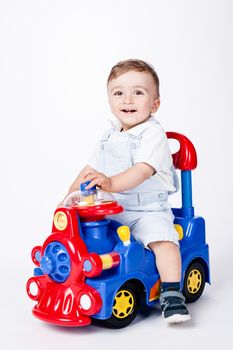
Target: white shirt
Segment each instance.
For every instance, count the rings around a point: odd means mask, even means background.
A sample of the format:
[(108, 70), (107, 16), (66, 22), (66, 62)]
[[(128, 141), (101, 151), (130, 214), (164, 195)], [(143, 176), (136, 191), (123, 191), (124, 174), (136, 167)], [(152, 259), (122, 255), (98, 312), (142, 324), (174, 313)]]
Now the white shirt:
[(121, 131), (122, 127), (121, 123), (117, 120), (111, 120), (112, 127), (103, 134), (99, 143), (94, 152), (88, 160), (89, 165), (98, 171), (103, 173), (107, 176), (112, 176), (124, 171), (139, 162), (146, 163), (153, 167), (156, 173), (135, 188), (124, 192), (125, 193), (164, 191), (172, 194), (178, 190), (178, 179), (174, 168), (166, 134), (159, 122), (151, 116), (148, 120), (141, 124), (137, 125), (126, 131)]

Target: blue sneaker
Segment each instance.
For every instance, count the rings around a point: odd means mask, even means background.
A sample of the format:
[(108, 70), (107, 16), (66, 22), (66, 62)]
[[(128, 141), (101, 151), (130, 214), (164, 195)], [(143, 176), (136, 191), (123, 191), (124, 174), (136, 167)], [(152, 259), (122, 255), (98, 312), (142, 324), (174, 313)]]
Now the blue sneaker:
[(185, 304), (185, 298), (182, 294), (181, 292), (175, 291), (165, 291), (167, 292), (162, 292), (160, 296), (160, 302), (162, 314), (166, 322), (171, 323), (178, 323), (187, 321), (191, 319), (190, 315), (187, 308)]

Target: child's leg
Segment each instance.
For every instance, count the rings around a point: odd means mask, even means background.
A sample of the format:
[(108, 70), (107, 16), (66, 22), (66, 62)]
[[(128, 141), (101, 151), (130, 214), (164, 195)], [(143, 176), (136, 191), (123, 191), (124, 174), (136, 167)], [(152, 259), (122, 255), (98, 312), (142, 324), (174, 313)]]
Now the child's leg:
[(180, 288), (181, 272), (181, 260), (179, 247), (175, 243), (167, 241), (150, 242), (149, 246), (153, 251), (156, 256), (156, 265), (160, 274), (161, 282), (161, 293), (160, 297), (161, 309), (165, 320), (170, 323), (182, 322), (190, 319), (189, 313), (185, 304), (185, 299), (181, 292)]
[(175, 243), (167, 241), (160, 241), (156, 242), (153, 242), (149, 244), (150, 249), (153, 251), (156, 257), (156, 265), (159, 272), (160, 276), (162, 282), (180, 282), (181, 278), (181, 264), (180, 249)]

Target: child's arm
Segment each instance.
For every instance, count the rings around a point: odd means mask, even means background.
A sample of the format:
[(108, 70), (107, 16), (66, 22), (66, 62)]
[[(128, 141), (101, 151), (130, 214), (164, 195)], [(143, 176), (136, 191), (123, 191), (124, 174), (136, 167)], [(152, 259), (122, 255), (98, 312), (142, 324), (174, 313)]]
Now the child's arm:
[(125, 171), (116, 175), (109, 177), (105, 176), (105, 175), (94, 170), (93, 169), (87, 172), (85, 177), (85, 181), (91, 180), (91, 183), (85, 188), (88, 189), (92, 187), (92, 186), (96, 185), (105, 191), (112, 192), (120, 192), (136, 187), (150, 177), (156, 172), (154, 168), (149, 165), (145, 163), (137, 163)]
[[(86, 181), (85, 178), (86, 175), (92, 171), (96, 171), (93, 168), (88, 165), (86, 165), (80, 172), (78, 176), (77, 176), (75, 180), (70, 187), (67, 194), (66, 195), (64, 199), (71, 193), (80, 189), (80, 185), (81, 183)], [(61, 206), (64, 200), (62, 202), (57, 205), (60, 206)]]

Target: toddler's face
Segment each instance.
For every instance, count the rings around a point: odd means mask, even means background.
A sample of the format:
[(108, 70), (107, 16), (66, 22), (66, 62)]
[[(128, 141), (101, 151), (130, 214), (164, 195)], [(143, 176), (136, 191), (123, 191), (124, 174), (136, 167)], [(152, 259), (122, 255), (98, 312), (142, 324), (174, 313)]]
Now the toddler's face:
[(160, 105), (160, 101), (157, 95), (156, 87), (153, 78), (149, 73), (145, 72), (129, 71), (110, 81), (108, 85), (108, 94), (110, 107), (112, 112), (118, 120), (122, 123), (123, 131), (126, 131), (135, 126), (144, 122), (150, 117), (151, 113), (155, 113)]

